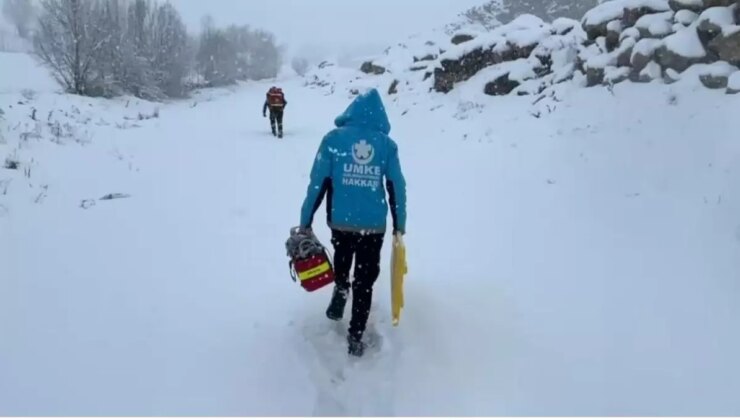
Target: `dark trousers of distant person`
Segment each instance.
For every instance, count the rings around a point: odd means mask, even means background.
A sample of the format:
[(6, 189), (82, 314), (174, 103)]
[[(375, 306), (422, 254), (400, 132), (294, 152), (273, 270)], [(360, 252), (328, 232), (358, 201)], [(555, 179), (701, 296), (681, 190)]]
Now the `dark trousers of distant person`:
[[(269, 107), (269, 116), (272, 132), (272, 134), (282, 137), (283, 133), (283, 119), (284, 109), (281, 107)], [(275, 129), (277, 124), (277, 130)]]

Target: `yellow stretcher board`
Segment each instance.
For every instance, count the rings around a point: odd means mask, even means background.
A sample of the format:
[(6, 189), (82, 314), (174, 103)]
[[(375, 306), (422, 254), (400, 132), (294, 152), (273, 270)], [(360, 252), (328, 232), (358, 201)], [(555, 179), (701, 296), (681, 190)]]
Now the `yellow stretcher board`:
[(392, 320), (393, 326), (399, 326), (401, 310), (404, 305), (403, 283), (405, 274), (407, 274), (408, 269), (406, 261), (406, 251), (402, 236), (398, 234), (393, 237), (393, 242), (391, 260), (391, 294)]

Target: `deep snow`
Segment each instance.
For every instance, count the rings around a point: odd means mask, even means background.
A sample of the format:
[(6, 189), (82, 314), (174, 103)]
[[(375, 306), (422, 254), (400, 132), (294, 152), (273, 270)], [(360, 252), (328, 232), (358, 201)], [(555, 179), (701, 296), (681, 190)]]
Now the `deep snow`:
[[(473, 79), (446, 95), (385, 97), (409, 188), (407, 303), (398, 329), (390, 326), (388, 246), (377, 286), (372, 328), (382, 337), (382, 348), (353, 363), (346, 357), (341, 331), (322, 316), (330, 290), (307, 294), (289, 280), (283, 243), (290, 227), (296, 224), (316, 146), (350, 99), (345, 85), (333, 90), (306, 88), (298, 78), (279, 81), (287, 93), (286, 136), (281, 142), (271, 137), (260, 113), (264, 91), (273, 81), (199, 93), (194, 100), (161, 105), (160, 117), (142, 121), (125, 119), (152, 112), (156, 105), (130, 99), (105, 101), (59, 95), (40, 88), (30, 101), (18, 90), (0, 93), (5, 144), (0, 144), (0, 163), (11, 154), (33, 171), (29, 179), (19, 170), (0, 169), (0, 181), (9, 180), (6, 195), (0, 195), (0, 415), (739, 415), (740, 287), (740, 152), (732, 116), (740, 98), (683, 84), (620, 84), (608, 89), (564, 87), (533, 106), (534, 97), (483, 97)], [(51, 131), (42, 125), (41, 138), (20, 142), (19, 135), (33, 106), (44, 117), (54, 108), (89, 141), (49, 141)], [(322, 208), (317, 215), (317, 234), (328, 243)], [(130, 194), (129, 198), (98, 200), (108, 193)], [(13, 61), (15, 79), (29, 71)], [(82, 200), (96, 200), (85, 210)]]

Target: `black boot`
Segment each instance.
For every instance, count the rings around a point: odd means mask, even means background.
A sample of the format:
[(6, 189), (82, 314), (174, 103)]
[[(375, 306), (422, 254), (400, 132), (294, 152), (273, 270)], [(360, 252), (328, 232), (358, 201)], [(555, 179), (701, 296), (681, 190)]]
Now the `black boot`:
[(353, 356), (358, 357), (362, 357), (365, 349), (365, 345), (362, 340), (355, 337), (351, 335), (348, 335), (348, 353)]
[(349, 289), (341, 289), (335, 286), (330, 304), (326, 311), (326, 315), (329, 319), (337, 321), (342, 319), (349, 292)]

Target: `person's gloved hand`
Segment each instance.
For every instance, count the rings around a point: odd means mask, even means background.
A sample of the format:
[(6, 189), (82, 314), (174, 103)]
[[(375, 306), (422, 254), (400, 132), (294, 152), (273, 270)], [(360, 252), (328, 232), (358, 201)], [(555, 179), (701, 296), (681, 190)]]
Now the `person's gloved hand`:
[(263, 118), (266, 118), (267, 116), (267, 114), (263, 112)]
[(297, 231), (302, 234), (308, 235), (312, 235), (313, 234), (312, 227), (300, 226)]

